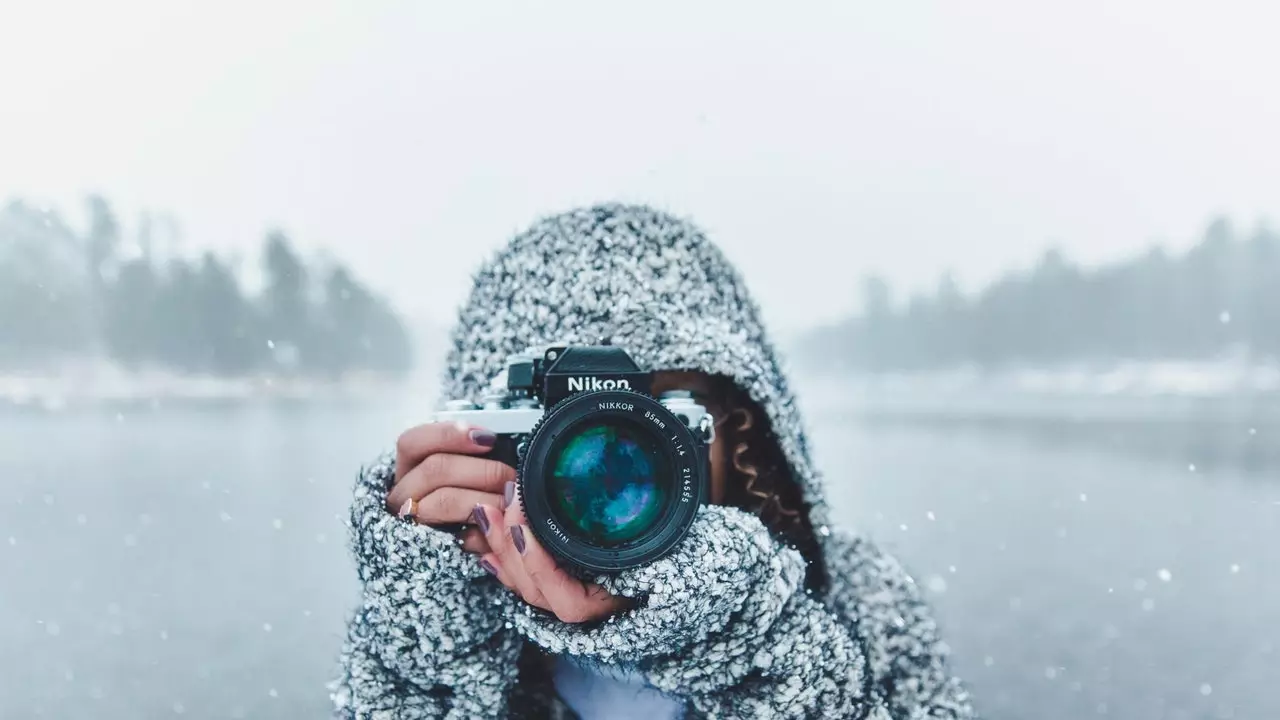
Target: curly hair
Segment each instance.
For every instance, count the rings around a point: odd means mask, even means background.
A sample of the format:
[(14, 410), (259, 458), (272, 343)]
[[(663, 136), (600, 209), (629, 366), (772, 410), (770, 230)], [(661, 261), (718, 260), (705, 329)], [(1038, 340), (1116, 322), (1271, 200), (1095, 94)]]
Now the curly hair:
[(768, 417), (756, 402), (727, 377), (715, 376), (712, 401), (722, 413), (716, 429), (722, 438), (730, 474), (725, 490), (724, 503), (756, 514), (775, 537), (798, 550), (807, 562), (806, 587), (815, 593), (824, 590), (828, 581), (821, 551), (801, 489), (775, 437)]

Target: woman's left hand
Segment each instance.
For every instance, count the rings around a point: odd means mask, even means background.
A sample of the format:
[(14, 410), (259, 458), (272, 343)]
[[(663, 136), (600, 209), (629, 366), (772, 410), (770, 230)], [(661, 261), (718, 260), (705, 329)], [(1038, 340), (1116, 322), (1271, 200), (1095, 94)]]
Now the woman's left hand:
[(601, 586), (577, 579), (558, 567), (553, 557), (541, 546), (525, 524), (525, 517), (514, 491), (514, 483), (508, 483), (504, 497), (505, 511), (485, 505), (476, 505), (474, 521), (485, 536), (491, 551), (481, 556), (479, 563), (502, 583), (530, 604), (553, 613), (561, 622), (582, 623), (605, 619), (612, 614), (628, 607), (629, 599), (612, 595)]

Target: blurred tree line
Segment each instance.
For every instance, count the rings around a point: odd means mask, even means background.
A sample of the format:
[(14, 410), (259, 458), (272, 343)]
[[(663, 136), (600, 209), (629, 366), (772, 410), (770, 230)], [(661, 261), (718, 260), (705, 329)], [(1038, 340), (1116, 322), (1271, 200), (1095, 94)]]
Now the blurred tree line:
[(1258, 358), (1280, 359), (1280, 237), (1264, 227), (1242, 237), (1222, 218), (1210, 223), (1200, 243), (1178, 256), (1156, 246), (1141, 257), (1097, 268), (1081, 268), (1057, 249), (1047, 251), (1033, 269), (1007, 274), (973, 296), (963, 294), (949, 275), (943, 277), (934, 292), (914, 295), (903, 303), (895, 302), (890, 285), (878, 276), (864, 279), (861, 315), (811, 333), (802, 345), (801, 362), (820, 369), (895, 370), (931, 370), (965, 366), (1039, 365), (1070, 361), (1205, 359), (1231, 352)]
[(309, 266), (280, 231), (268, 234), (262, 246), (263, 287), (258, 294), (247, 294), (232, 263), (208, 251), (195, 260), (156, 252), (151, 224), (144, 218), (135, 241), (127, 241), (109, 204), (99, 196), (88, 199), (89, 226), (82, 234), (69, 226), (58, 213), (13, 200), (0, 210), (0, 366), (32, 369), (63, 358), (105, 356), (127, 368), (160, 367), (178, 371), (232, 376), (260, 372), (334, 378), (353, 370), (398, 375), (410, 369), (411, 343), (404, 325), (390, 307), (337, 262), (324, 268)]

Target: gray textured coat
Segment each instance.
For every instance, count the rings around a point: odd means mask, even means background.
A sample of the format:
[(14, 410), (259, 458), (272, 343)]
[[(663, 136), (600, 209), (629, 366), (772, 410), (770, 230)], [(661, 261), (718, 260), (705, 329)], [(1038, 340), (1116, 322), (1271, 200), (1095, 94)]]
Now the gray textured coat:
[(946, 648), (910, 574), (867, 540), (830, 528), (821, 477), (812, 465), (798, 409), (762, 324), (737, 272), (695, 226), (644, 206), (600, 205), (545, 219), (517, 237), (481, 269), (453, 334), (443, 397), (476, 399), (510, 355), (553, 342), (597, 343), (606, 339), (626, 348), (641, 365), (653, 369), (687, 369), (731, 376), (765, 411), (796, 479), (801, 483), (823, 551), (830, 586), (819, 597), (804, 590), (805, 563), (798, 552), (777, 542), (755, 516), (730, 507), (704, 507), (678, 551), (655, 563), (601, 580), (612, 593), (640, 599), (637, 608), (595, 625), (569, 625), (530, 610), (502, 588), (443, 532), (398, 521), (383, 506), (395, 468), (387, 457), (359, 475), (351, 511), (351, 537), (364, 597), (350, 623), (332, 695), (338, 718), (567, 717), (546, 676), (537, 672), (536, 651), (573, 655), (583, 662), (622, 666), (684, 702), (690, 715), (729, 718), (819, 717), (888, 719), (973, 717), (967, 692), (946, 670)]

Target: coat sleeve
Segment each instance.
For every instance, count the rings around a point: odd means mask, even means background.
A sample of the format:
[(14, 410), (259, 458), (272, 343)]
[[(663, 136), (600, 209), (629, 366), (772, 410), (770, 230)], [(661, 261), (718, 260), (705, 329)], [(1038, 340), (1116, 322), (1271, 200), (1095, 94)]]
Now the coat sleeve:
[(885, 553), (868, 540), (839, 533), (829, 539), (826, 556), (831, 586), (824, 604), (861, 639), (870, 666), (874, 691), (885, 705), (888, 716), (897, 720), (966, 720), (976, 717), (967, 688), (950, 672), (948, 647), (941, 637), (938, 626), (915, 581), (897, 560)]
[(755, 516), (727, 507), (702, 507), (687, 537), (672, 554), (652, 564), (598, 579), (611, 593), (635, 598), (637, 607), (596, 625), (568, 625), (547, 614), (518, 605), (513, 612), (513, 624), (526, 637), (552, 653), (575, 655), (589, 662), (612, 664), (640, 674), (655, 688), (684, 700), (689, 709), (700, 716), (730, 718), (819, 717), (844, 718), (872, 717), (877, 707), (864, 648), (835, 615), (803, 590), (804, 563), (796, 551), (780, 547)]
[[(803, 589), (804, 563), (797, 551), (778, 545), (756, 517), (732, 508), (712, 507), (702, 509), (689, 536), (674, 554), (651, 565), (599, 580), (613, 593), (637, 599), (638, 607), (598, 625), (570, 625), (522, 606), (514, 614), (516, 629), (549, 651), (580, 656), (590, 662), (614, 664), (639, 673), (657, 689), (682, 698), (694, 714), (714, 718), (870, 718), (876, 720), (973, 717), (964, 690), (946, 675), (941, 644), (931, 621), (897, 565), (879, 555), (836, 563), (832, 570), (861, 569), (860, 583), (833, 583), (837, 600), (815, 598)], [(870, 552), (870, 548), (836, 542), (831, 549)], [(865, 600), (851, 595), (858, 591), (870, 594)], [(875, 617), (862, 618), (859, 612), (875, 612)]]
[(494, 587), (448, 533), (400, 520), (385, 509), (385, 494), (394, 477), (394, 460), (386, 455), (378, 463), (360, 473), (354, 492), (350, 520), (350, 542), (361, 586), (361, 602), (350, 618), (340, 660), (340, 673), (330, 686), (335, 717), (352, 720), (368, 718), (403, 719), (494, 717), (505, 713), (506, 699), (516, 679), (516, 662), (521, 641), (514, 633), (504, 630), (503, 612)]

